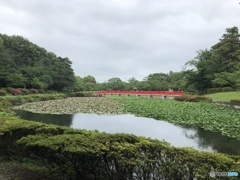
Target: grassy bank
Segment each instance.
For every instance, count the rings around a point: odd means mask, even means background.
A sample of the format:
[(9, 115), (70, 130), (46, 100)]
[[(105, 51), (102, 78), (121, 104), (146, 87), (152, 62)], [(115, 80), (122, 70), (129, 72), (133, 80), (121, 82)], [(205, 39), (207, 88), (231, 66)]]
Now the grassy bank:
[(218, 92), (220, 93), (208, 94), (204, 96), (214, 99), (212, 100), (223, 101), (229, 101), (233, 99), (237, 99), (240, 100), (240, 91), (234, 91), (230, 92)]

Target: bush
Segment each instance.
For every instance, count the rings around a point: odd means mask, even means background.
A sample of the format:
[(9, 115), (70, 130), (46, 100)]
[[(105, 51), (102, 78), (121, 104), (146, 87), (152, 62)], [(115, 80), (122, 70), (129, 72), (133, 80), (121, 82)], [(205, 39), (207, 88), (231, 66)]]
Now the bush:
[(22, 93), (22, 95), (28, 95), (29, 94), (29, 90), (25, 89), (20, 89)]
[(32, 94), (37, 94), (38, 92), (38, 90), (36, 89), (29, 89), (29, 92)]
[(212, 101), (211, 98), (203, 96), (195, 96), (191, 95), (187, 96), (186, 95), (182, 96), (178, 96), (174, 97), (175, 100), (180, 101), (196, 102), (204, 101), (208, 102)]
[(207, 93), (211, 94), (210, 93), (224, 92), (228, 92), (233, 91), (235, 90), (231, 87), (221, 87), (217, 88), (211, 88), (207, 89)]
[(11, 94), (14, 95), (21, 95), (22, 94), (21, 90), (17, 89), (12, 89)]
[(7, 92), (5, 90), (1, 89), (0, 90), (0, 96), (6, 96)]
[(12, 93), (12, 89), (14, 88), (10, 87), (7, 87), (6, 89), (7, 93), (11, 94)]
[(1, 98), (0, 101), (0, 111), (8, 111), (12, 105), (12, 104), (10, 100), (5, 98)]
[(230, 92), (235, 90), (231, 87), (224, 87), (220, 89), (222, 90), (220, 91), (225, 92)]
[(229, 101), (231, 102), (230, 103), (234, 105), (240, 105), (240, 99), (233, 99)]
[(166, 143), (156, 140), (149, 139), (132, 135), (118, 133), (116, 134), (99, 133), (95, 131), (75, 130), (70, 128), (57, 126), (11, 118), (0, 120), (0, 154), (16, 155), (20, 158), (28, 159), (43, 163), (50, 168), (51, 172), (58, 172), (64, 175), (68, 175), (68, 179), (195, 179), (208, 179), (212, 167), (216, 172), (235, 171), (240, 171), (239, 156), (234, 157), (216, 153), (202, 152), (188, 148), (175, 148), (170, 146)]
[(27, 152), (49, 165), (54, 169), (69, 175), (69, 179), (88, 179), (104, 177), (107, 179), (130, 179), (137, 179), (173, 179), (178, 177), (178, 179), (208, 178), (212, 167), (213, 169), (219, 172), (240, 169), (239, 165), (227, 155), (214, 154), (209, 152), (201, 152), (188, 148), (177, 148), (171, 147), (165, 143), (160, 141), (137, 137), (133, 135), (116, 134), (112, 135), (104, 133), (88, 132), (80, 131), (79, 133), (68, 134), (66, 133), (52, 136), (34, 135), (24, 137), (17, 143), (24, 149), (20, 152)]
[(44, 94), (46, 92), (42, 89), (40, 89), (39, 88), (38, 93)]
[(68, 96), (71, 97), (93, 97), (93, 92), (83, 92), (79, 91), (81, 92), (74, 92), (68, 93)]
[(26, 103), (25, 97), (24, 99), (22, 96), (17, 96), (16, 98), (12, 98), (11, 101), (12, 104), (15, 105), (21, 105), (25, 103)]

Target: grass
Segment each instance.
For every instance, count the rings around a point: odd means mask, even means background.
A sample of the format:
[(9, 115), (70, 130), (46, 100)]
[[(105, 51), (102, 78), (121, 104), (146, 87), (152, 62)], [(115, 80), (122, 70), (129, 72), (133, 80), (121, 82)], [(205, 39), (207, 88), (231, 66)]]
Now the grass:
[(213, 99), (213, 100), (224, 101), (229, 101), (233, 99), (237, 99), (240, 100), (240, 91), (235, 91), (231, 92), (221, 92), (217, 93), (204, 95), (206, 96)]

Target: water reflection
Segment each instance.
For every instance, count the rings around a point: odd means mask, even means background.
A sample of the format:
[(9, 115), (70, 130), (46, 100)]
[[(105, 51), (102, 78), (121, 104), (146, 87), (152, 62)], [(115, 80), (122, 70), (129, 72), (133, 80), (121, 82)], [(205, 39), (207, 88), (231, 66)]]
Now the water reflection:
[(48, 124), (53, 124), (62, 126), (66, 126), (70, 127), (72, 123), (73, 115), (66, 114), (62, 115), (48, 114), (42, 114), (29, 112), (21, 110), (15, 110), (16, 115), (21, 117), (22, 119), (34, 121), (38, 122), (42, 122)]
[(122, 132), (127, 133), (134, 134), (138, 136), (150, 137), (154, 139), (164, 140), (177, 147), (192, 147), (199, 150), (221, 152), (223, 153), (240, 155), (240, 141), (226, 137), (222, 136), (221, 134), (203, 130), (204, 129), (199, 128), (179, 125), (175, 125), (164, 121), (157, 121), (153, 119), (133, 116), (134, 115), (108, 115), (86, 114), (62, 115), (58, 115), (40, 114), (23, 111), (16, 111), (17, 115), (24, 119), (47, 123), (60, 125), (63, 126), (67, 126), (78, 129), (83, 129), (92, 130), (96, 129), (101, 132), (106, 132), (111, 133)]
[(183, 131), (185, 131), (186, 138), (187, 137), (194, 140), (199, 146), (200, 147), (204, 149), (210, 146), (214, 151), (229, 154), (235, 154), (240, 155), (240, 141), (220, 135), (219, 133), (214, 132), (206, 131), (201, 128), (185, 126), (182, 126), (183, 128), (187, 128)]

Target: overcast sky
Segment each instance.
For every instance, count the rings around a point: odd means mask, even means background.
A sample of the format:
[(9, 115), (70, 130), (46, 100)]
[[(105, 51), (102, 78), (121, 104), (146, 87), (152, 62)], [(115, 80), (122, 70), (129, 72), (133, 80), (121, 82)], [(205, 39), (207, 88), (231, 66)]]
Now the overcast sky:
[(11, 35), (19, 35), (23, 36), (32, 42), (59, 56), (68, 57), (73, 62), (72, 67), (77, 75), (83, 77), (89, 75), (93, 75), (99, 83), (114, 77), (118, 77), (125, 81), (131, 77), (141, 80), (149, 74), (162, 72), (168, 74), (170, 70), (174, 71), (181, 71), (185, 63), (195, 57), (198, 50), (208, 48), (217, 43), (227, 28), (237, 26), (240, 30), (240, 5), (238, 0), (202, 0), (198, 1), (192, 0), (67, 0), (0, 0), (0, 33)]

